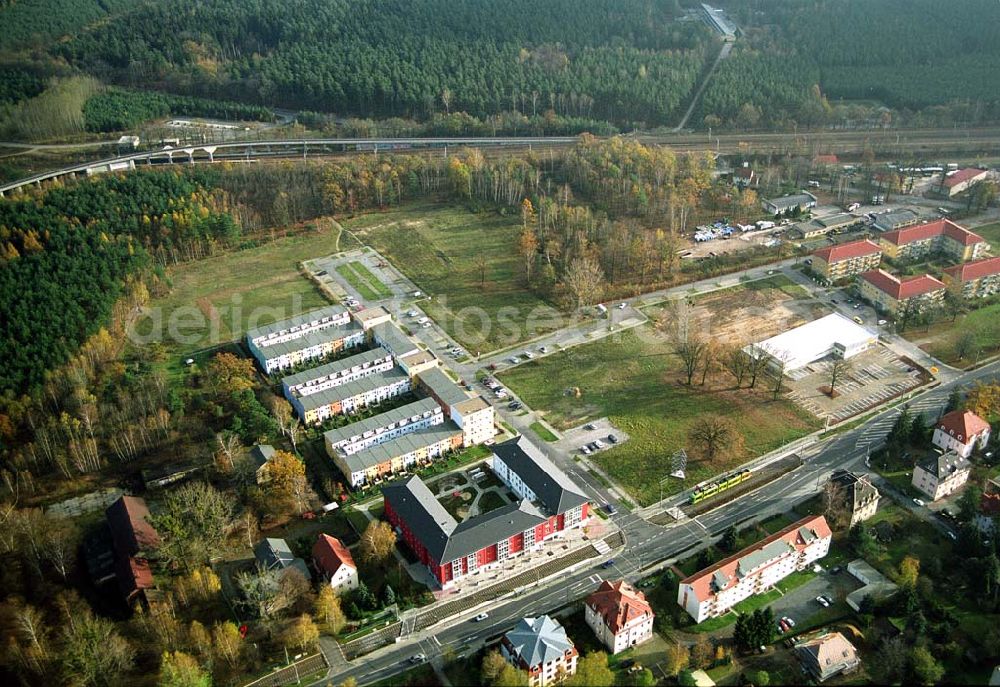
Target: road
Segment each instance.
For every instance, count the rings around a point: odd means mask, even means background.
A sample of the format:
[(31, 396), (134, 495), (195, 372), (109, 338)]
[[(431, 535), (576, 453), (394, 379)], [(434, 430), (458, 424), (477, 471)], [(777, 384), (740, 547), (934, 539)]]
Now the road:
[[(665, 527), (651, 524), (632, 513), (623, 513), (613, 518), (627, 536), (624, 548), (609, 555), (615, 562), (608, 570), (593, 564), (562, 575), (557, 579), (493, 604), (488, 619), (477, 623), (472, 620), (477, 610), (402, 639), (399, 644), (381, 649), (350, 664), (336, 665), (318, 685), (330, 681), (338, 683), (350, 676), (363, 683), (380, 680), (407, 669), (411, 655), (423, 653), (431, 660), (440, 659), (447, 648), (459, 655), (477, 650), (489, 639), (507, 631), (521, 616), (554, 611), (589, 594), (603, 578), (623, 578), (636, 582), (644, 576), (642, 571), (657, 563), (684, 557), (708, 545), (728, 527), (739, 526), (783, 512), (820, 491), (831, 473), (838, 468), (863, 470), (869, 450), (881, 444), (900, 411), (894, 407), (876, 415), (856, 428), (839, 433), (801, 453), (804, 465), (770, 484), (697, 518)], [(996, 378), (1000, 373), (1000, 360), (976, 370), (959, 374), (952, 380), (921, 394), (909, 404), (911, 409), (935, 417), (954, 387), (967, 388), (978, 380)], [(598, 498), (589, 484), (584, 486), (591, 497)]]
[(732, 42), (726, 42), (723, 45), (717, 57), (705, 77), (702, 81), (694, 95), (680, 122), (671, 132), (677, 133), (683, 130), (696, 107), (707, 85), (721, 61), (729, 56), (735, 44)]

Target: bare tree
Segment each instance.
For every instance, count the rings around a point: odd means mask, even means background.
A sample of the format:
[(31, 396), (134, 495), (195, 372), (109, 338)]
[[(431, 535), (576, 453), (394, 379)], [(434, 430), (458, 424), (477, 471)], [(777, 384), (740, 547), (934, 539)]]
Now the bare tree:
[(732, 425), (727, 419), (713, 415), (701, 416), (688, 434), (691, 441), (702, 446), (705, 457), (709, 461), (713, 459), (719, 451), (724, 450), (733, 444), (735, 437), (735, 431)]
[(475, 259), (475, 264), (480, 276), (480, 284), (482, 288), (485, 284), (488, 264), (485, 254), (479, 253)]
[(271, 401), (271, 409), (274, 416), (282, 433), (288, 437), (294, 449), (296, 446), (299, 433), (299, 422), (290, 403), (282, 397), (274, 396)]
[(737, 389), (741, 388), (750, 370), (752, 362), (750, 357), (743, 349), (741, 345), (737, 344), (723, 349), (719, 357), (720, 363), (724, 370), (728, 372), (734, 379)]
[(684, 372), (686, 386), (692, 386), (694, 376), (706, 358), (708, 345), (706, 340), (694, 330), (691, 320), (690, 308), (685, 300), (675, 302), (673, 310), (672, 329), (669, 334), (673, 352), (680, 358)]
[(45, 558), (55, 569), (65, 582), (76, 561), (76, 554), (79, 541), (79, 531), (72, 520), (60, 518), (50, 518), (44, 537), (44, 547), (43, 554)]
[(787, 356), (780, 354), (772, 357), (774, 364), (772, 367), (773, 380), (774, 384), (772, 388), (773, 399), (776, 400), (780, 394), (784, 379), (784, 375), (787, 363)]
[(839, 530), (844, 529), (850, 524), (852, 509), (847, 502), (847, 490), (837, 482), (830, 480), (824, 486), (822, 494), (824, 514), (833, 529)]
[(232, 472), (235, 466), (237, 459), (241, 452), (242, 445), (237, 434), (230, 432), (216, 434), (218, 448), (216, 454), (217, 458), (216, 463), (223, 472)]
[(384, 563), (391, 555), (396, 542), (396, 537), (391, 526), (387, 523), (382, 521), (371, 521), (360, 538), (359, 550), (362, 561), (372, 563)]
[(293, 568), (279, 569), (268, 569), (258, 565), (252, 570), (236, 574), (236, 580), (243, 597), (241, 604), (259, 618), (266, 623), (272, 620), (281, 611), (291, 607), (309, 590), (309, 583), (298, 570)]
[(599, 263), (593, 257), (575, 258), (570, 264), (566, 272), (564, 281), (568, 289), (574, 298), (576, 309), (595, 303), (599, 300), (604, 289), (605, 279), (603, 271)]
[(758, 379), (766, 370), (770, 361), (770, 355), (757, 343), (751, 345), (748, 354), (749, 359), (747, 372), (750, 376), (749, 388), (754, 389)]
[(845, 358), (839, 357), (835, 357), (831, 362), (828, 368), (829, 380), (829, 395), (832, 399), (835, 396), (836, 386), (842, 377), (850, 373), (853, 368), (853, 364)]

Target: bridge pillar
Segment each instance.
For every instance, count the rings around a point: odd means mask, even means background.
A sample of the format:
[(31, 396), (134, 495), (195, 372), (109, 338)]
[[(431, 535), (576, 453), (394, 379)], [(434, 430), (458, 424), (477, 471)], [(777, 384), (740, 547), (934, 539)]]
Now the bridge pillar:
[(214, 162), (214, 153), (218, 147), (214, 146), (207, 146), (203, 148), (208, 154), (210, 162)]
[(185, 152), (187, 153), (188, 161), (189, 164), (193, 164), (194, 160), (193, 155), (193, 149), (187, 149)]

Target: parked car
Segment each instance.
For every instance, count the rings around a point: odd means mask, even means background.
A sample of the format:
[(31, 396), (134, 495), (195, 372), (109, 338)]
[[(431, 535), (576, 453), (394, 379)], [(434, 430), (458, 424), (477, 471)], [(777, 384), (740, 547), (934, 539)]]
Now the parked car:
[(512, 364), (517, 364), (521, 361), (520, 360), (517, 356), (511, 356), (513, 357), (509, 358), (509, 362)]
[(830, 573), (833, 574), (838, 574), (842, 571), (842, 567), (840, 566), (835, 566), (830, 569)]
[(619, 440), (618, 439), (615, 435), (611, 434), (609, 434), (607, 438), (608, 441), (612, 444), (617, 444)]
[(533, 359), (534, 355), (534, 354), (529, 351), (524, 351), (523, 356), (527, 359)]
[(414, 309), (412, 309), (407, 312), (408, 317), (414, 318), (418, 316), (419, 312)]
[(854, 316), (853, 319), (857, 324), (862, 325), (864, 324), (864, 320), (860, 317), (858, 316)]
[(918, 498), (913, 498), (913, 503), (919, 507), (923, 507), (926, 505), (924, 501), (922, 499)]
[(879, 326), (883, 326), (887, 324), (887, 320), (883, 319), (879, 319), (877, 322), (877, 323)]
[(422, 652), (410, 657), (409, 661), (412, 663), (417, 664), (426, 662), (426, 657)]
[(423, 328), (430, 328), (432, 323), (428, 321), (429, 322), (425, 322), (420, 326)]
[(542, 346), (538, 349), (540, 353), (545, 354), (548, 352), (548, 348), (546, 346)]
[(489, 617), (488, 613), (484, 612), (475, 616), (474, 621), (479, 622), (485, 620)]
[(795, 627), (795, 621), (791, 618), (786, 616), (781, 619), (790, 627), (793, 628)]
[(592, 452), (589, 446), (585, 445), (580, 448), (581, 452), (586, 455), (590, 455)]
[(604, 444), (599, 440), (594, 440), (593, 445), (598, 449), (604, 448)]
[(623, 310), (627, 307), (627, 303), (626, 302), (622, 302), (617, 305), (619, 310)]
[(604, 507), (605, 511), (610, 515), (614, 515), (618, 512), (616, 507), (608, 502)]
[(946, 534), (953, 541), (957, 541), (957, 536), (954, 532), (949, 530)]
[(609, 559), (603, 563), (601, 567), (605, 569), (611, 568), (615, 563), (615, 559)]
[(507, 405), (510, 410), (519, 410), (522, 406), (522, 404), (518, 401), (513, 401)]
[(584, 429), (588, 430), (592, 430), (596, 429), (596, 427), (593, 423), (589, 423), (585, 425)]
[(815, 600), (821, 605), (824, 607), (829, 607), (830, 604), (829, 604), (823, 596), (817, 596)]
[(427, 317), (420, 317), (417, 321), (417, 323), (421, 325), (425, 324), (429, 322), (429, 318)]
[(827, 595), (821, 595), (822, 597), (827, 603), (831, 605), (834, 603), (832, 598)]

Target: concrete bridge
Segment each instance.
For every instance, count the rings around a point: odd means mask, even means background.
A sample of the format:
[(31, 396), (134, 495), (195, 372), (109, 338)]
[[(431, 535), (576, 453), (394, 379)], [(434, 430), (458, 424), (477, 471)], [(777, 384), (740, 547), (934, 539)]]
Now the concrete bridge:
[(250, 160), (269, 157), (298, 157), (307, 158), (309, 154), (319, 155), (346, 152), (371, 152), (442, 148), (461, 146), (494, 146), (569, 145), (577, 141), (576, 137), (502, 137), (484, 138), (466, 137), (444, 138), (394, 138), (378, 139), (344, 138), (257, 141), (244, 141), (172, 147), (168, 146), (158, 150), (137, 152), (52, 170), (0, 185), (0, 198), (30, 185), (39, 186), (49, 180), (86, 176), (110, 172), (134, 170), (138, 165), (158, 165), (180, 163), (210, 163), (225, 159), (241, 159)]

